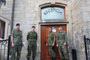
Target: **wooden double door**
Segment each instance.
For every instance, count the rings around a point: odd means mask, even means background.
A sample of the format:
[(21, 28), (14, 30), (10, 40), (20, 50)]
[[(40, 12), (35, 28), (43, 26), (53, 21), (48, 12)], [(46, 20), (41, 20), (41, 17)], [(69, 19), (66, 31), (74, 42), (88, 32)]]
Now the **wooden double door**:
[[(66, 25), (46, 25), (47, 26), (43, 25), (41, 27), (41, 60), (51, 60), (51, 58), (48, 51), (48, 46), (46, 46), (47, 36), (49, 32), (49, 28), (52, 27), (54, 28), (54, 33), (56, 30), (56, 35), (58, 31), (59, 33), (59, 28), (58, 30), (59, 26), (61, 26), (64, 31), (67, 31)], [(55, 48), (56, 56), (56, 60), (61, 60), (60, 57), (58, 49), (58, 47)]]

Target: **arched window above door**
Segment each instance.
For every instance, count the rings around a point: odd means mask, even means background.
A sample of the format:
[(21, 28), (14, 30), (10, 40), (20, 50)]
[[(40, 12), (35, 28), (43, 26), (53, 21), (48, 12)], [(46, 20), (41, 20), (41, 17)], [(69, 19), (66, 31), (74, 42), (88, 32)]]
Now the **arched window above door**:
[(65, 8), (54, 6), (49, 7), (51, 6), (43, 8), (41, 10), (41, 17), (42, 15), (41, 19), (44, 21), (45, 20), (56, 20), (65, 19)]

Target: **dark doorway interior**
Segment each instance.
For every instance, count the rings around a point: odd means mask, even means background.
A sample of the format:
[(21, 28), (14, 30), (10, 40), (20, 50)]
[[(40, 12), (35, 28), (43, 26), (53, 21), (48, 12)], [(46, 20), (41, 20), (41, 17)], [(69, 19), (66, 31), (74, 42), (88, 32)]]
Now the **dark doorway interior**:
[(4, 39), (5, 27), (5, 22), (4, 22), (0, 20), (0, 38)]

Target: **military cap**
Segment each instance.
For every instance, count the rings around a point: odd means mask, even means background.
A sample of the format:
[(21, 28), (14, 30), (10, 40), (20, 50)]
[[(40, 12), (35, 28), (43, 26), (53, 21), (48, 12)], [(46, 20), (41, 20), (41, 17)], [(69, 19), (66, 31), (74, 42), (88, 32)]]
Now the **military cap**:
[(20, 26), (19, 22), (18, 24), (17, 22), (16, 26)]
[(32, 28), (35, 28), (35, 26), (32, 26)]

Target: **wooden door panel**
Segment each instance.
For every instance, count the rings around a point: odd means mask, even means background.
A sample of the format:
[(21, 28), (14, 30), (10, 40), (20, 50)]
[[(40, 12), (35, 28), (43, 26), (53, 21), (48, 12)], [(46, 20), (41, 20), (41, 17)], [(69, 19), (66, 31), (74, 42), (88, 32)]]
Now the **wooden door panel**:
[[(59, 28), (60, 25), (51, 25), (49, 26), (41, 26), (41, 60), (51, 60), (51, 58), (48, 51), (48, 46), (45, 45), (47, 44), (45, 44), (47, 40), (47, 36), (49, 32), (49, 28), (52, 27), (54, 27), (56, 30), (56, 35), (58, 31), (59, 32), (58, 28)], [(55, 49), (56, 55), (56, 60), (61, 60), (60, 57), (57, 46)], [(67, 30), (66, 25), (61, 25), (63, 30), (66, 31)]]

